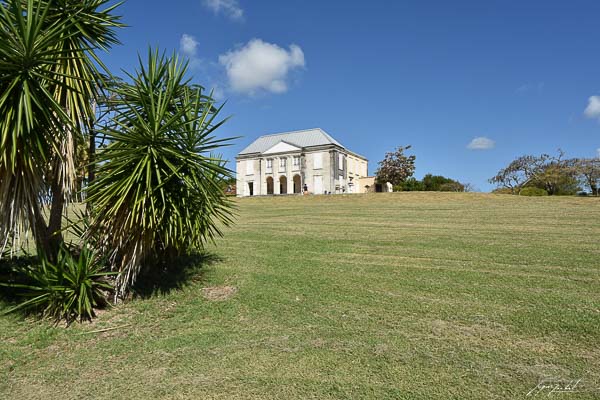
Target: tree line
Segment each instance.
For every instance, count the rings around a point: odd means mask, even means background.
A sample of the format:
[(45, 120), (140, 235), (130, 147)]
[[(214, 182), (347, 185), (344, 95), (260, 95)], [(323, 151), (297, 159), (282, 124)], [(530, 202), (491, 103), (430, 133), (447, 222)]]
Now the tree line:
[(439, 175), (426, 174), (421, 181), (413, 177), (415, 169), (416, 156), (404, 154), (407, 150), (412, 149), (410, 145), (406, 146), (399, 146), (391, 152), (386, 153), (383, 160), (379, 162), (379, 167), (376, 173), (378, 183), (390, 182), (393, 186), (393, 191), (436, 191), (457, 192), (472, 191), (473, 187), (469, 184), (465, 184), (453, 179)]

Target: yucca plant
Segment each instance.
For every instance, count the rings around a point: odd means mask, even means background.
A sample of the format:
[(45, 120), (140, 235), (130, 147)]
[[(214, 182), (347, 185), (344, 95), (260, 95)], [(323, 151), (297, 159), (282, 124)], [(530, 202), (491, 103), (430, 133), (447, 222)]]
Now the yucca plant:
[(220, 188), (221, 180), (232, 175), (220, 158), (211, 156), (212, 152), (227, 144), (229, 139), (218, 139), (213, 134), (226, 120), (216, 120), (221, 108), (215, 107), (212, 97), (203, 94), (203, 87), (191, 85), (186, 76), (187, 65), (174, 56), (168, 58), (150, 49), (146, 64), (140, 59), (139, 70), (129, 76), (131, 83), (123, 83), (112, 89), (113, 122), (99, 131), (109, 144), (97, 154), (97, 177), (89, 188), (87, 200), (91, 205), (93, 220), (88, 234), (101, 238), (101, 249), (108, 254), (113, 269), (119, 272), (116, 283), (119, 295), (124, 295), (135, 280), (142, 267), (149, 267), (192, 248), (201, 246), (221, 233), (221, 226), (231, 223), (232, 204)]
[(98, 257), (85, 245), (76, 258), (66, 249), (62, 246), (54, 263), (43, 256), (39, 257), (39, 264), (30, 265), (20, 271), (21, 278), (25, 283), (14, 282), (1, 284), (11, 288), (19, 297), (26, 298), (23, 302), (4, 313), (9, 313), (21, 310), (23, 311), (36, 312), (57, 322), (63, 320), (69, 323), (76, 320), (91, 320), (95, 315), (95, 308), (106, 306), (108, 293), (112, 290), (112, 286), (106, 278), (113, 273), (105, 272), (106, 267), (101, 258)]
[[(93, 117), (90, 104), (94, 96), (93, 88), (100, 76), (98, 72), (99, 60), (95, 51), (106, 49), (117, 41), (113, 30), (120, 25), (112, 12), (117, 5), (107, 5), (109, 0), (5, 0), (0, 2), (0, 238), (3, 246), (10, 242), (17, 246), (22, 232), (32, 229), (37, 248), (51, 260), (55, 258), (62, 241), (60, 231), (65, 201), (69, 201), (76, 177), (74, 161), (77, 147), (83, 145), (83, 134)], [(49, 218), (44, 218), (43, 207), (50, 202)]]

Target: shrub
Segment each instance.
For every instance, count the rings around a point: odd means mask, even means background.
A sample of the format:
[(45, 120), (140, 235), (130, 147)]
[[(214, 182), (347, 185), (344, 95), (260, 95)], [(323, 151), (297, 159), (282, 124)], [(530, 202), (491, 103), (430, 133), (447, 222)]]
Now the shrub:
[(522, 189), (521, 189), (519, 193), (519, 195), (526, 196), (548, 196), (548, 192), (544, 189), (539, 188), (535, 187), (526, 187)]
[(459, 182), (455, 181), (441, 184), (439, 187), (439, 191), (446, 192), (464, 192), (465, 190), (464, 185)]
[(410, 177), (403, 182), (399, 185), (395, 185), (393, 188), (394, 191), (421, 191), (423, 190), (423, 186), (422, 182), (418, 180), (413, 177)]
[(512, 195), (515, 194), (514, 190), (511, 188), (504, 187), (500, 187), (492, 190), (492, 193), (495, 194), (508, 194)]
[(105, 277), (111, 273), (103, 272), (103, 266), (91, 250), (84, 246), (78, 257), (74, 257), (67, 249), (61, 248), (55, 263), (51, 262), (45, 257), (41, 256), (38, 264), (34, 263), (27, 265), (20, 269), (20, 276), (13, 281), (1, 284), (15, 290), (16, 296), (27, 299), (4, 313), (10, 313), (20, 310), (40, 313), (44, 317), (50, 318), (57, 322), (64, 320), (69, 323), (75, 320), (91, 320), (95, 315), (94, 308), (102, 307), (107, 305), (106, 294), (113, 289)]

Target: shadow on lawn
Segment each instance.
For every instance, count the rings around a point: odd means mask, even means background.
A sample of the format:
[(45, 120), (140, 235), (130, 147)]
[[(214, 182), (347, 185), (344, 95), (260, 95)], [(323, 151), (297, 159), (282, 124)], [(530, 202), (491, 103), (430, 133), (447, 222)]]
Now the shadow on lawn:
[(157, 295), (162, 295), (167, 294), (174, 290), (179, 290), (186, 286), (192, 282), (202, 281), (208, 267), (218, 262), (222, 261), (222, 258), (212, 253), (206, 252), (181, 256), (163, 265), (158, 265), (147, 270), (138, 277), (133, 289), (133, 297), (148, 298)]
[[(139, 276), (132, 292), (133, 297), (147, 298), (157, 295), (167, 294), (174, 290), (181, 289), (192, 282), (201, 281), (206, 273), (208, 267), (223, 260), (213, 253), (205, 252), (191, 254), (178, 257), (167, 263), (150, 268)], [(8, 284), (32, 284), (25, 273), (25, 269), (34, 268), (38, 262), (35, 256), (21, 256), (10, 259), (4, 258), (0, 259), (0, 303), (7, 305), (16, 305), (24, 299), (19, 294), (22, 290), (5, 285)]]
[(8, 285), (15, 284), (27, 285), (32, 283), (25, 272), (26, 269), (33, 268), (37, 263), (37, 258), (34, 256), (20, 256), (12, 258), (4, 257), (0, 260), (0, 301), (14, 305), (22, 301), (22, 297), (18, 297), (21, 290)]

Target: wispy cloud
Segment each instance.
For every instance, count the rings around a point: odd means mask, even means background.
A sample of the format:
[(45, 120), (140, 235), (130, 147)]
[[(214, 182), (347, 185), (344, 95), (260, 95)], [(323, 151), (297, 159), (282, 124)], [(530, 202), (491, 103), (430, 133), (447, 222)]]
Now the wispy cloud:
[(534, 92), (540, 93), (544, 90), (545, 84), (544, 82), (531, 83), (529, 82), (518, 87), (515, 91), (518, 95), (523, 95), (527, 93)]
[(486, 150), (493, 149), (495, 146), (495, 141), (489, 138), (485, 137), (475, 137), (467, 146), (468, 149), (473, 150)]
[(589, 118), (595, 119), (599, 119), (600, 121), (600, 96), (591, 96), (588, 100), (588, 104), (585, 110), (584, 111), (585, 116)]
[(230, 87), (233, 91), (251, 95), (261, 91), (276, 93), (285, 93), (288, 89), (288, 76), (291, 71), (305, 66), (305, 58), (302, 49), (298, 46), (293, 44), (289, 46), (289, 51), (272, 43), (265, 42), (260, 39), (252, 39), (246, 45), (219, 56), (219, 62), (225, 69)]
[(211, 10), (216, 14), (221, 14), (225, 15), (231, 19), (234, 20), (240, 21), (244, 19), (244, 10), (240, 6), (237, 0), (203, 0), (204, 6)]

